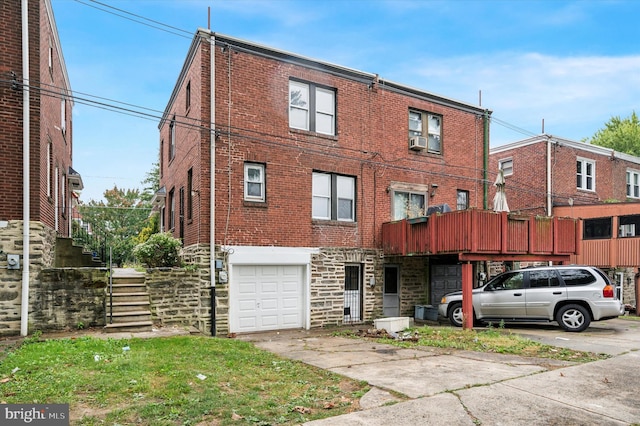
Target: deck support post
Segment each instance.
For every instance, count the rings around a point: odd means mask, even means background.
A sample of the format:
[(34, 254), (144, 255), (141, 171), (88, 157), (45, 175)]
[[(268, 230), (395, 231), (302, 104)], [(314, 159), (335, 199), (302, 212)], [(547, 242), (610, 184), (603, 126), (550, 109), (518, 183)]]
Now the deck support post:
[(473, 278), (473, 266), (471, 262), (466, 262), (462, 264), (462, 280), (463, 324), (464, 329), (473, 330), (473, 309), (472, 300)]

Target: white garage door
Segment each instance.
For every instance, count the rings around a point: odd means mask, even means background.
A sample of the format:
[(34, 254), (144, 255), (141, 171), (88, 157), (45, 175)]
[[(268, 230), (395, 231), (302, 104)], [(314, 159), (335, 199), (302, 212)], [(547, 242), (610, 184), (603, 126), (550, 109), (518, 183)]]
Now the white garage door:
[(233, 278), (230, 284), (230, 332), (249, 332), (303, 327), (303, 266), (263, 265), (243, 265), (234, 268)]

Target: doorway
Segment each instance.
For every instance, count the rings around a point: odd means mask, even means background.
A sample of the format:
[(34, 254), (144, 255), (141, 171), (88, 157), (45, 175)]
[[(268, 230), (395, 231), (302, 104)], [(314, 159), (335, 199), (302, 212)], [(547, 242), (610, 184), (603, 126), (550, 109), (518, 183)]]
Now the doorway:
[(384, 268), (383, 297), (383, 317), (396, 317), (400, 315), (400, 311), (399, 272), (399, 267), (395, 265), (385, 265)]
[(344, 302), (344, 323), (347, 324), (361, 321), (362, 303), (362, 269), (360, 264), (352, 264), (350, 265), (345, 265), (345, 279)]

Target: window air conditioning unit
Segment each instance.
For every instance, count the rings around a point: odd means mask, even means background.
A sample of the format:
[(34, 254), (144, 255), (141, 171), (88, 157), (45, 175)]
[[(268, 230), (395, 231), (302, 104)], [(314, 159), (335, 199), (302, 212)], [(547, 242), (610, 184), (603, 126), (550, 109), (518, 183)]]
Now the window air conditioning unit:
[(409, 148), (415, 150), (423, 150), (427, 148), (427, 138), (425, 137), (418, 136), (414, 136), (409, 138)]

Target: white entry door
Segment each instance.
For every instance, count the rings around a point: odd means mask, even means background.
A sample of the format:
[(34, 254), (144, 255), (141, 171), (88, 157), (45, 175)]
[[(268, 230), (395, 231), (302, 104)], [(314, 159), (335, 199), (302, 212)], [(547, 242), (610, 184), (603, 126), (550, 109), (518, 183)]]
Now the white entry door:
[(229, 327), (231, 332), (250, 332), (303, 327), (304, 314), (303, 291), (304, 283), (302, 266), (278, 265), (242, 265), (234, 268), (233, 275), (230, 285), (230, 300)]

